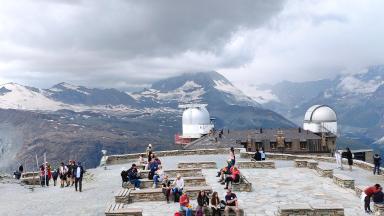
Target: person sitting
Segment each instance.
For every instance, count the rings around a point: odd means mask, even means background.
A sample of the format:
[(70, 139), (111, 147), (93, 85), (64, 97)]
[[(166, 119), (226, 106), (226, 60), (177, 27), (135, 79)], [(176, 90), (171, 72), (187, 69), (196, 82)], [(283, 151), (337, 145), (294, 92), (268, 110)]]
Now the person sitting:
[(164, 176), (164, 172), (161, 165), (160, 165), (157, 170), (156, 170), (154, 175), (153, 178), (153, 188), (156, 188), (157, 187), (159, 182), (161, 182)]
[(139, 179), (140, 179), (137, 169), (136, 164), (132, 164), (131, 168), (127, 171), (127, 173), (130, 183), (134, 185), (134, 189), (136, 190), (140, 190), (140, 186), (141, 182)]
[(232, 193), (231, 189), (227, 189), (227, 192), (225, 198), (226, 206), (224, 210), (224, 212), (225, 216), (228, 216), (230, 210), (234, 211), (236, 214), (236, 216), (240, 216), (240, 211), (238, 207), (238, 202), (236, 194)]
[(161, 161), (157, 156), (153, 156), (156, 158), (154, 158), (155, 162), (159, 165), (161, 165)]
[(380, 187), (378, 192), (374, 193), (372, 197), (373, 202), (376, 204), (384, 204), (384, 193), (382, 191), (382, 187)]
[(177, 176), (174, 182), (173, 181), (173, 186), (172, 191), (174, 195), (174, 202), (178, 202), (180, 196), (181, 196), (184, 186), (184, 180), (182, 179), (180, 174), (177, 174)]
[(162, 191), (166, 198), (167, 203), (169, 203), (169, 198), (171, 190), (171, 181), (169, 180), (167, 175), (165, 175), (163, 180), (162, 181)]
[(153, 180), (153, 178), (155, 174), (155, 173), (158, 169), (158, 164), (156, 163), (154, 157), (149, 164), (148, 167), (149, 165), (149, 170), (148, 179)]
[(224, 189), (228, 189), (229, 182), (233, 183), (233, 182), (237, 183), (240, 182), (240, 172), (237, 167), (233, 167), (233, 169), (231, 175), (227, 176), (225, 180), (226, 186)]
[(227, 174), (231, 174), (231, 168), (233, 167), (232, 164), (231, 160), (227, 160), (227, 166), (223, 168), (218, 172), (218, 176), (216, 177), (220, 177), (220, 178), (218, 182), (224, 182), (224, 175)]
[(192, 211), (191, 206), (189, 202), (189, 198), (186, 193), (181, 193), (180, 202), (179, 201), (180, 205), (180, 209), (181, 211), (185, 211), (187, 213), (184, 215), (188, 216), (192, 216)]
[(262, 160), (262, 156), (258, 149), (257, 149), (255, 154), (254, 155), (253, 159), (256, 161), (261, 161)]
[(147, 164), (147, 162), (144, 158), (144, 156), (142, 153), (139, 157), (138, 162), (137, 160), (137, 165), (140, 166), (144, 166), (144, 168)]
[(211, 202), (212, 216), (217, 216), (215, 215), (221, 216), (220, 205), (220, 200), (218, 196), (218, 194), (215, 190), (212, 195)]
[(371, 209), (370, 208), (370, 202), (371, 198), (375, 193), (379, 192), (381, 187), (380, 184), (376, 184), (374, 185), (369, 187), (364, 190), (364, 194), (366, 195), (364, 199), (364, 208), (367, 214), (368, 213), (372, 213)]
[(205, 209), (208, 208), (209, 204), (209, 199), (205, 192), (206, 191), (201, 190), (198, 195), (197, 200), (198, 205), (196, 211), (197, 211), (196, 214), (197, 216), (197, 212), (201, 212), (201, 214), (202, 216), (204, 211), (205, 213)]
[(129, 180), (128, 177), (128, 173), (123, 166), (120, 176), (121, 174), (122, 183), (122, 187), (125, 187), (127, 184)]
[(259, 153), (260, 151), (261, 157), (261, 159), (262, 161), (266, 159), (266, 155), (264, 149), (264, 147), (261, 147)]

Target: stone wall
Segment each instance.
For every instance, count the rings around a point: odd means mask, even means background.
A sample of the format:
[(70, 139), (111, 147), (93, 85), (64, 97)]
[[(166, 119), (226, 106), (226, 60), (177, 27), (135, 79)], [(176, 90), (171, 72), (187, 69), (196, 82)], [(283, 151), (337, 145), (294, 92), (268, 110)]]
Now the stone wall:
[(232, 185), (231, 186), (233, 191), (244, 192), (251, 192), (252, 190), (252, 183), (251, 183), (243, 176), (242, 175), (239, 183), (232, 183)]
[(178, 167), (179, 169), (192, 168), (209, 169), (216, 169), (217, 167), (216, 162), (212, 161), (205, 161), (203, 162), (180, 162), (178, 163)]
[(246, 169), (259, 168), (270, 169), (274, 169), (275, 167), (275, 162), (273, 161), (237, 161), (236, 164), (237, 167), (241, 169), (241, 168)]
[(384, 204), (374, 204), (374, 215), (377, 216), (383, 216), (384, 214)]
[[(191, 186), (205, 186), (207, 185), (206, 180), (204, 177), (186, 177), (182, 179), (184, 179), (184, 183), (186, 187)], [(141, 179), (140, 182), (141, 180), (140, 188), (152, 188), (153, 184), (153, 180), (145, 179)], [(127, 188), (132, 188), (135, 186), (128, 182), (129, 183), (124, 186)], [(158, 185), (158, 188), (162, 187), (161, 186), (160, 182)], [(174, 178), (169, 179), (172, 180), (174, 180)]]
[(345, 188), (349, 188), (354, 189), (354, 179), (351, 178), (351, 177), (341, 174), (334, 174), (333, 177), (333, 182), (338, 185)]
[(317, 173), (321, 176), (324, 177), (334, 178), (333, 177), (333, 169), (328, 167), (318, 165), (316, 168)]
[(340, 205), (335, 204), (325, 205), (320, 205), (298, 204), (288, 204), (290, 205), (279, 206), (277, 214), (279, 216), (304, 216), (302, 215), (311, 216), (325, 216), (323, 215), (332, 216), (344, 216), (344, 210), (342, 206)]

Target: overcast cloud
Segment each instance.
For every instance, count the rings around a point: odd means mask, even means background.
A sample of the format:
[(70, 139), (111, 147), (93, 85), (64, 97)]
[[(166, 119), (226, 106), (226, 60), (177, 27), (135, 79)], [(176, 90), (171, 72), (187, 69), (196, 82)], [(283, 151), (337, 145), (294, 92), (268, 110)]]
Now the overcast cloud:
[(342, 1), (274, 1), (262, 0), (224, 1), (220, 0), (210, 1), (198, 0), (190, 1), (168, 0), (144, 1), (122, 0), (78, 1), (74, 0), (60, 1), (47, 0), (31, 1), (0, 0), (0, 82), (7, 82), (11, 81), (44, 88), (62, 81), (97, 87), (116, 87), (122, 89), (145, 86), (156, 80), (187, 71), (200, 71), (217, 70), (239, 86), (286, 80), (301, 81), (330, 77), (342, 72), (356, 72), (370, 65), (384, 63), (384, 26), (383, 1), (346, 0)]

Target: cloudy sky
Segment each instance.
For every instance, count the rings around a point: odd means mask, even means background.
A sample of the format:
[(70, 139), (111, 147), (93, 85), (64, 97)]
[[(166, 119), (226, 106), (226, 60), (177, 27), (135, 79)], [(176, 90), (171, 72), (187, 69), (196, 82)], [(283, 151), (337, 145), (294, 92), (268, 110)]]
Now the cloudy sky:
[(44, 88), (62, 81), (95, 87), (114, 87), (122, 89), (140, 88), (156, 80), (184, 72), (216, 70), (240, 87), (263, 83), (273, 83), (283, 80), (302, 81), (331, 77), (339, 73), (359, 72), (369, 65), (384, 64), (384, 0), (346, 0), (290, 1), (248, 0), (235, 1), (227, 0), (195, 0), (191, 1), (169, 0), (136, 1), (132, 0), (24, 0), (0, 0), (0, 83), (13, 82)]

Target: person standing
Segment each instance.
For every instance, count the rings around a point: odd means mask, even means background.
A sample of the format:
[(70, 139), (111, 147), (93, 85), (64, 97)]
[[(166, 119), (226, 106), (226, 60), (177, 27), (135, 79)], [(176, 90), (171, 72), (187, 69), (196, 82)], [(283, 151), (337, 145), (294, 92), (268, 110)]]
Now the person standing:
[(364, 196), (365, 194), (364, 203), (364, 208), (366, 213), (372, 213), (371, 209), (370, 208), (370, 202), (371, 198), (375, 193), (379, 192), (381, 187), (380, 184), (376, 184), (374, 185), (369, 187), (364, 190)]
[(232, 146), (230, 149), (229, 158), (231, 161), (231, 165), (234, 166), (236, 161), (234, 148)]
[(212, 195), (211, 202), (212, 216), (221, 216), (220, 205), (220, 200), (218, 196), (218, 194), (215, 190)]
[(226, 206), (224, 212), (225, 216), (228, 216), (230, 210), (234, 211), (236, 214), (236, 216), (240, 216), (240, 211), (238, 207), (238, 200), (236, 194), (232, 193), (231, 190), (232, 189), (227, 189), (227, 193), (225, 197)]
[(340, 150), (336, 150), (334, 156), (335, 154), (335, 159), (337, 164), (337, 168), (340, 168), (341, 170), (343, 169), (342, 160), (342, 151)]
[(53, 173), (52, 171), (52, 176), (54, 184), (54, 186), (56, 186), (58, 175), (59, 177), (59, 170), (58, 169), (54, 169)]
[(348, 161), (349, 169), (351, 171), (352, 171), (353, 159), (353, 155), (350, 149), (351, 148), (346, 148), (347, 152), (346, 153), (346, 157)]
[(21, 174), (22, 174), (24, 169), (22, 164), (21, 163), (18, 169), (18, 170), (20, 173)]
[(374, 167), (373, 174), (375, 175), (377, 172), (377, 175), (380, 175), (380, 171), (381, 157), (379, 154), (375, 154), (373, 158), (374, 163)]
[(78, 161), (77, 166), (74, 166), (74, 170), (75, 184), (75, 189), (77, 192), (78, 185), (79, 187), (79, 192), (82, 192), (82, 182), (84, 171), (84, 169), (82, 165), (81, 166), (81, 162), (79, 162)]
[(66, 166), (65, 165), (62, 161), (61, 164), (59, 168), (59, 173), (61, 188), (63, 188), (65, 183), (67, 179), (67, 177), (68, 167)]

